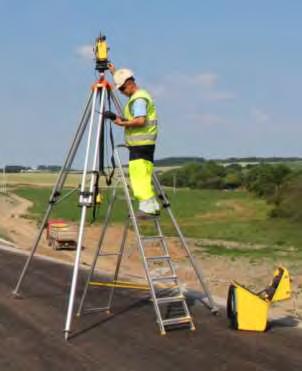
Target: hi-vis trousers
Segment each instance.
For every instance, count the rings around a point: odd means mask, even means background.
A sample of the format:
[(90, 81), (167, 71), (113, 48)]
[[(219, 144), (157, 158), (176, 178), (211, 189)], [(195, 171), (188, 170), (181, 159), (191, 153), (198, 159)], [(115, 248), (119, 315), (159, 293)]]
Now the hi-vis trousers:
[(137, 159), (129, 161), (129, 174), (131, 186), (135, 197), (138, 201), (144, 201), (154, 197), (155, 195), (154, 190), (152, 184), (152, 175), (154, 166), (152, 162), (144, 159)]

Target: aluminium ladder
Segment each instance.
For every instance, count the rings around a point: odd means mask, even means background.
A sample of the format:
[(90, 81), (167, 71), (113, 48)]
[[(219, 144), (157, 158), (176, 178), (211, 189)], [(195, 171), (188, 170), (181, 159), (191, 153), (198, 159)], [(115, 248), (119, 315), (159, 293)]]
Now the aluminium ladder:
[[(97, 311), (110, 311), (112, 302), (115, 284), (117, 283), (121, 263), (125, 248), (129, 228), (132, 227), (134, 231), (143, 265), (160, 331), (162, 335), (166, 333), (165, 326), (181, 325), (185, 324), (189, 326), (191, 330), (195, 329), (194, 323), (187, 304), (185, 296), (177, 275), (175, 267), (170, 256), (166, 239), (161, 228), (159, 216), (151, 216), (143, 217), (136, 214), (133, 207), (128, 184), (122, 166), (119, 154), (118, 148), (127, 146), (120, 145), (115, 148), (114, 155), (117, 161), (117, 165), (119, 178), (113, 189), (111, 199), (107, 209), (104, 224), (91, 267), (84, 288), (78, 311), (78, 317), (83, 312), (84, 302), (90, 285), (95, 285), (92, 280), (98, 259), (107, 256), (116, 256), (117, 260), (107, 306), (99, 308), (89, 308), (84, 312)], [(117, 188), (121, 182), (128, 208), (128, 215), (125, 224), (121, 244), (118, 252), (107, 252), (103, 251), (103, 243), (110, 220), (114, 204), (117, 198)], [(180, 229), (172, 212), (168, 198), (161, 186), (155, 172), (153, 175), (153, 184), (158, 200), (161, 202), (163, 209), (167, 210), (182, 245), (204, 290), (205, 294), (208, 299), (208, 305), (213, 313), (217, 312), (214, 302), (205, 282), (204, 278), (193, 257), (188, 247)], [(143, 235), (140, 227), (140, 220), (147, 221), (154, 224), (156, 233), (152, 236), (147, 236)], [(153, 255), (148, 254), (148, 246), (150, 242), (158, 244), (159, 254)], [(154, 264), (164, 266), (164, 269), (159, 269), (159, 274), (155, 274), (158, 270), (154, 269)]]

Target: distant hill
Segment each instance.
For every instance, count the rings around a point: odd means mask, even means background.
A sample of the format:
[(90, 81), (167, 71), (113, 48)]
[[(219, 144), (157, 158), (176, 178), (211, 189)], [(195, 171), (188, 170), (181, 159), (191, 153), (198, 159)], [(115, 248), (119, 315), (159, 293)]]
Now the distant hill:
[(301, 157), (229, 157), (231, 158), (221, 159), (215, 159), (215, 161), (222, 162), (222, 163), (227, 162), (225, 163), (250, 162), (271, 162), (269, 163), (276, 162), (288, 162), (301, 161), (302, 159)]
[(168, 158), (158, 159), (160, 160), (155, 160), (155, 165), (158, 166), (176, 166), (185, 164), (191, 162), (196, 162), (200, 163), (205, 162), (205, 159), (200, 157), (166, 157)]
[[(240, 162), (245, 163), (251, 163), (268, 162), (272, 163), (277, 162), (291, 162), (302, 161), (302, 157), (229, 157), (231, 158), (219, 159), (213, 159), (214, 161), (222, 163), (236, 163)], [(167, 157), (159, 160), (155, 160), (155, 165), (163, 167), (167, 166), (178, 166), (183, 165), (190, 162), (194, 162), (201, 163), (206, 161), (206, 159), (199, 157)]]
[[(199, 163), (203, 163), (212, 160), (219, 163), (224, 164), (241, 163), (245, 164), (254, 163), (262, 163), (260, 162), (273, 163), (288, 162), (294, 163), (301, 162), (301, 168), (302, 166), (302, 157), (232, 157), (220, 159), (217, 158), (213, 159), (206, 159), (202, 157), (185, 157), (168, 157), (156, 160), (155, 161), (155, 165), (159, 167), (166, 167), (181, 166), (191, 162)], [(6, 165), (4, 170), (8, 173), (15, 173), (27, 171), (52, 172), (57, 172), (61, 169), (61, 165), (40, 165), (36, 168), (20, 165)], [(0, 166), (0, 172), (4, 171)], [(122, 166), (127, 166), (127, 162), (126, 164)], [(77, 171), (72, 169), (71, 171)]]

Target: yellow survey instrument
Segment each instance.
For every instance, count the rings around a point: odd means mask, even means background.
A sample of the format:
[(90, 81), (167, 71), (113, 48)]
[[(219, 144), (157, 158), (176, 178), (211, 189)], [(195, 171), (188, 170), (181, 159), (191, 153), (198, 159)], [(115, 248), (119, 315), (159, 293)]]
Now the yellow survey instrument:
[(109, 48), (106, 40), (106, 36), (105, 36), (100, 33), (96, 40), (94, 50), (96, 62), (96, 68), (99, 72), (103, 72), (108, 69), (108, 62), (109, 62), (108, 58), (108, 54)]

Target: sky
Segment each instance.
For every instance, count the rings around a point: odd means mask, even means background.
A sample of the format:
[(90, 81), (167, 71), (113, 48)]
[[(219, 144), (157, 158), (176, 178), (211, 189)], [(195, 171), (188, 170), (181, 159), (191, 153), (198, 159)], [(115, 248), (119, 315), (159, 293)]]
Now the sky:
[[(110, 58), (117, 67), (132, 68), (139, 86), (148, 89), (154, 97), (158, 110), (160, 131), (155, 158), (175, 156), (196, 156), (208, 158), (221, 158), (237, 156), (302, 156), (302, 109), (301, 98), (302, 76), (301, 72), (302, 60), (302, 2), (298, 0), (284, 1), (274, 0), (186, 0), (161, 1), (129, 0), (104, 1), (100, 0), (0, 0), (0, 43), (1, 47), (0, 74), (0, 168), (5, 164), (20, 164), (28, 166), (43, 164), (62, 164), (69, 147), (90, 91), (90, 87), (96, 78), (91, 50), (94, 40), (100, 31), (106, 34), (110, 47)], [(116, 141), (122, 141), (121, 128), (115, 128)]]

